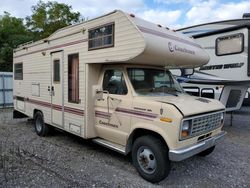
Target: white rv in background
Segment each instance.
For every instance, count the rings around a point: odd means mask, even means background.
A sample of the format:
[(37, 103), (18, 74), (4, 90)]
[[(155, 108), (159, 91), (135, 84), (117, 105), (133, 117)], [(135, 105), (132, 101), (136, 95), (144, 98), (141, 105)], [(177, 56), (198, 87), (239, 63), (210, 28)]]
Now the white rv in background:
[(226, 133), (221, 130), (224, 122), (224, 113), (225, 107), (217, 100), (191, 96), (185, 93), (166, 67), (191, 68), (202, 66), (208, 62), (209, 57), (205, 51), (189, 37), (169, 30), (160, 26), (141, 19), (132, 14), (128, 14), (121, 11), (115, 11), (108, 14), (80, 24), (63, 28), (43, 40), (22, 45), (14, 50), (14, 117), (27, 116), (34, 119), (36, 133), (40, 136), (45, 136), (53, 126), (86, 139), (91, 139), (97, 143), (126, 155), (131, 153), (134, 166), (142, 177), (151, 182), (159, 182), (167, 176), (170, 170), (170, 161), (180, 161), (197, 154), (201, 156), (205, 156), (211, 153), (217, 143)]
[[(236, 89), (232, 89), (232, 93), (228, 93), (233, 97), (231, 102), (229, 101), (225, 106), (231, 107), (238, 102), (239, 107), (245, 96), (245, 104), (250, 104), (250, 98), (249, 94), (250, 90), (245, 94), (246, 87), (249, 87), (250, 79), (250, 57), (249, 55), (250, 51), (249, 47), (250, 39), (250, 21), (249, 14), (244, 14), (242, 19), (228, 20), (197, 25), (179, 29), (176, 31), (191, 37), (206, 50), (210, 57), (209, 63), (196, 69), (194, 75), (190, 78), (199, 79), (218, 80), (214, 85), (204, 84), (200, 85), (198, 82), (192, 83), (192, 81), (188, 83), (183, 83), (183, 87), (189, 92), (195, 95), (214, 97), (215, 98), (220, 99), (224, 86), (224, 81), (235, 81), (232, 86)], [(243, 86), (241, 87), (235, 88), (241, 84)]]

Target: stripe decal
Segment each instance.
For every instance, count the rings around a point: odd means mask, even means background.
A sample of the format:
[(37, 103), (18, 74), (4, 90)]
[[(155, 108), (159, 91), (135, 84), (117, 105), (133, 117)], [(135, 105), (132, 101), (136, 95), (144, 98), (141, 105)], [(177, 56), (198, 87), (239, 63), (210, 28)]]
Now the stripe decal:
[(138, 111), (137, 110), (133, 110), (122, 108), (117, 108), (116, 111), (119, 112), (128, 114), (132, 115), (139, 116), (152, 119), (156, 118), (156, 117), (159, 115), (150, 113)]
[[(55, 110), (62, 111), (62, 106), (53, 104), (46, 102), (44, 102), (32, 99), (26, 99), (27, 102), (37, 105), (43, 106), (49, 108), (51, 108)], [(70, 113), (75, 115), (84, 116), (84, 110), (77, 109), (65, 106), (64, 108), (64, 112)]]
[(193, 42), (180, 38), (176, 37), (177, 36), (170, 35), (166, 33), (160, 32), (155, 30), (149, 29), (151, 28), (146, 28), (141, 26), (137, 26), (141, 32), (142, 31), (144, 33), (152, 34), (153, 35), (164, 38), (173, 40), (187, 44), (193, 46), (200, 48), (202, 48), (201, 46)]
[[(122, 113), (124, 115), (131, 115), (133, 116), (141, 119), (152, 120), (158, 117), (158, 116), (159, 115), (155, 114), (144, 112), (128, 109), (122, 108), (118, 108), (114, 111), (120, 113)], [(108, 114), (107, 112), (101, 111), (96, 111), (95, 113), (96, 117), (105, 118), (103, 119), (108, 119), (110, 118), (112, 114)]]
[[(158, 115), (152, 113), (139, 111), (130, 109), (122, 108), (118, 108), (114, 111), (120, 113), (127, 116), (128, 115), (130, 115), (139, 118), (148, 120), (152, 120), (158, 117)], [(54, 110), (63, 111), (62, 106), (45, 102), (27, 98), (23, 98), (26, 99), (24, 100), (32, 104), (54, 109)], [(64, 108), (64, 112), (69, 113), (80, 116), (84, 116), (84, 110), (82, 110), (65, 106)], [(112, 115), (111, 113), (103, 112), (105, 111), (100, 111), (96, 110), (95, 112), (95, 116), (100, 118), (109, 119)], [(15, 96), (12, 98), (16, 99), (19, 97)]]
[(112, 115), (102, 111), (97, 111), (96, 109), (95, 114), (95, 116), (100, 118), (109, 119), (111, 116)]

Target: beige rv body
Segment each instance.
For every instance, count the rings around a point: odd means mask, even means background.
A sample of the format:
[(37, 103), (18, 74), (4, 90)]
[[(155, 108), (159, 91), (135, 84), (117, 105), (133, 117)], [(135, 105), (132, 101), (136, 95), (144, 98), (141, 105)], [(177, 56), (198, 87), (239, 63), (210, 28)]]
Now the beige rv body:
[[(59, 30), (46, 39), (21, 46), (14, 51), (14, 64), (23, 63), (23, 79), (14, 81), (14, 109), (32, 118), (38, 110), (42, 112), (45, 123), (87, 139), (93, 139), (98, 143), (126, 154), (130, 152), (135, 135), (145, 133), (157, 135), (164, 140), (169, 150), (169, 156), (171, 160), (179, 161), (193, 155), (214, 145), (225, 133), (221, 131), (222, 125), (216, 126), (208, 132), (204, 131), (197, 135), (184, 140), (180, 140), (180, 130), (184, 119), (195, 119), (200, 118), (207, 121), (216, 121), (212, 119), (222, 115), (225, 107), (217, 100), (205, 100), (182, 93), (177, 96), (170, 95), (154, 97), (148, 96), (141, 96), (136, 93), (128, 77), (127, 68), (138, 67), (157, 69), (165, 69), (162, 67), (197, 67), (207, 63), (209, 58), (202, 48), (187, 37), (120, 11), (115, 11), (106, 15), (74, 26), (70, 26)], [(123, 72), (128, 91), (126, 95), (119, 95), (103, 93), (102, 99), (97, 97), (96, 92), (102, 86), (104, 71), (110, 69), (119, 70)], [(88, 50), (88, 30), (110, 23), (114, 23), (114, 47), (93, 50)], [(68, 100), (68, 55), (79, 53), (79, 103), (73, 103)], [(60, 64), (60, 82), (53, 82), (53, 60), (58, 60)], [(168, 121), (161, 120), (167, 117)]]

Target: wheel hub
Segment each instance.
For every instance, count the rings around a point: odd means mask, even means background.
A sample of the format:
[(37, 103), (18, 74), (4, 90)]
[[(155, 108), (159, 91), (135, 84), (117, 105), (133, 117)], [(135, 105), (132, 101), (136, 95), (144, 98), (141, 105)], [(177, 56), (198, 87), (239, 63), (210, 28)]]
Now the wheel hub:
[(151, 174), (155, 172), (157, 164), (156, 161), (155, 156), (151, 149), (144, 147), (140, 147), (137, 153), (137, 159), (140, 166), (143, 171), (148, 174)]

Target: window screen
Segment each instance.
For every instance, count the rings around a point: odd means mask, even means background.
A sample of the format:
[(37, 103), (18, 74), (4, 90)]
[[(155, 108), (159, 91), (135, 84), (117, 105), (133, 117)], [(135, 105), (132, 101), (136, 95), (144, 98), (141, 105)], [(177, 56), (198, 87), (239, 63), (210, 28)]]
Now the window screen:
[(68, 101), (74, 103), (79, 103), (79, 55), (77, 54), (73, 54), (68, 56)]
[(111, 94), (124, 95), (126, 95), (128, 91), (127, 88), (122, 71), (118, 70), (107, 70), (104, 75), (103, 84), (103, 90), (107, 91)]
[(244, 35), (241, 33), (237, 33), (239, 34), (230, 35), (222, 37), (217, 38), (216, 41), (216, 55), (220, 56), (222, 55), (226, 55), (239, 53), (243, 52), (244, 48)]
[(53, 81), (58, 83), (59, 81), (60, 83), (60, 60), (54, 60), (54, 64), (53, 67), (54, 65), (53, 69), (54, 67), (54, 72)]
[(18, 63), (14, 64), (14, 75), (15, 73), (14, 78), (16, 80), (23, 80), (23, 63)]
[(93, 29), (89, 30), (89, 41), (88, 46), (89, 44), (89, 50), (91, 50), (103, 48), (110, 47), (114, 46), (114, 25), (113, 23), (108, 25), (103, 26)]

